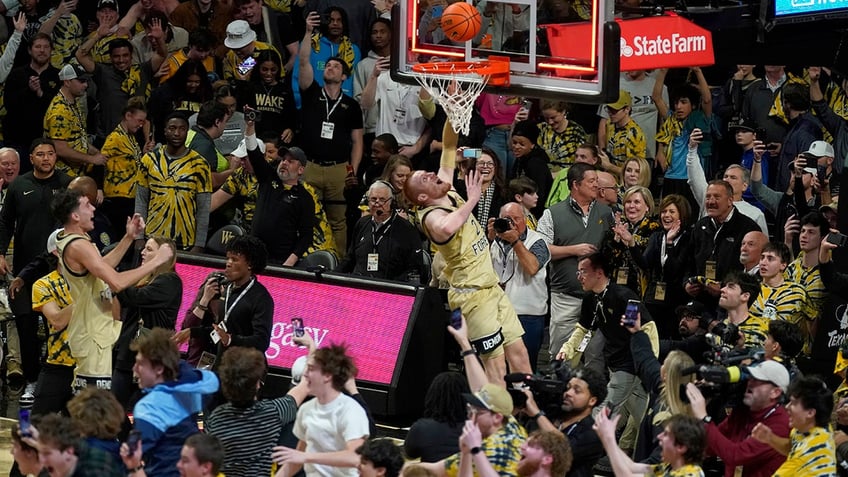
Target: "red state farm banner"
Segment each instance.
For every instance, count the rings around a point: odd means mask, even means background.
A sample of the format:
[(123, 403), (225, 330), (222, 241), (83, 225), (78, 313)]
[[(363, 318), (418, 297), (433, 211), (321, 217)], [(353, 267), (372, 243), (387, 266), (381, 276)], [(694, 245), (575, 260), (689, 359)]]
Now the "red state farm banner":
[[(664, 15), (634, 19), (616, 19), (621, 30), (620, 49), (620, 71), (648, 69), (699, 66), (709, 66), (714, 64), (714, 55), (711, 32), (674, 13), (669, 12)], [(591, 22), (541, 25), (547, 32), (551, 53), (554, 57), (576, 64), (588, 64), (592, 49), (586, 39), (591, 37)], [(557, 71), (559, 75), (568, 76), (568, 73)]]

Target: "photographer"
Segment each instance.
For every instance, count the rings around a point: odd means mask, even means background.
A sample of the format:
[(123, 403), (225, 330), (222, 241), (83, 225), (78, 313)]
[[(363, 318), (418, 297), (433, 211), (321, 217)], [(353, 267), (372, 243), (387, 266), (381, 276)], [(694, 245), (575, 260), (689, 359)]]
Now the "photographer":
[[(580, 319), (571, 337), (562, 347), (556, 358), (571, 361), (583, 350), (595, 332), (600, 332), (605, 340), (603, 351), (604, 360), (610, 372), (607, 397), (603, 404), (617, 408), (624, 405), (632, 419), (622, 436), (621, 447), (632, 450), (635, 446), (637, 425), (646, 411), (648, 397), (636, 374), (633, 358), (630, 352), (631, 335), (620, 323), (620, 318), (624, 316), (629, 300), (640, 301), (638, 295), (625, 286), (612, 283), (609, 277), (609, 265), (607, 257), (599, 253), (594, 253), (581, 259), (578, 263), (577, 276), (584, 291), (591, 293), (583, 300)], [(644, 332), (649, 336), (652, 349), (656, 355), (659, 349), (656, 327), (643, 305), (639, 301), (638, 309), (641, 314)]]
[(532, 368), (535, 371), (539, 351), (542, 343), (545, 324), (545, 316), (548, 310), (547, 304), (546, 267), (550, 260), (551, 254), (542, 236), (533, 230), (527, 228), (522, 204), (511, 202), (501, 207), (498, 219), (489, 219), (488, 234), (495, 237), (490, 246), (492, 262), (500, 284), (514, 307), (525, 332), (523, 338), (529, 357)]
[(738, 466), (742, 468), (741, 477), (762, 477), (771, 476), (785, 460), (784, 456), (769, 446), (753, 438), (751, 433), (756, 425), (762, 423), (770, 428), (778, 436), (786, 439), (789, 435), (789, 416), (781, 401), (789, 385), (789, 373), (782, 364), (772, 361), (765, 361), (747, 368), (749, 376), (742, 406), (735, 408), (728, 418), (719, 424), (713, 423), (706, 410), (707, 404), (701, 391), (693, 384), (688, 384), (686, 391), (694, 416), (705, 423), (707, 434), (707, 454), (718, 456), (725, 465), (725, 477), (735, 477)]
[(604, 453), (602, 444), (597, 435), (593, 430), (594, 421), (592, 414), (596, 406), (605, 400), (607, 393), (606, 381), (603, 375), (591, 369), (585, 368), (576, 372), (567, 384), (567, 388), (562, 397), (561, 410), (565, 413), (553, 422), (540, 409), (531, 391), (526, 389), (527, 401), (523, 412), (534, 419), (541, 430), (562, 432), (568, 439), (573, 457), (573, 465), (565, 477), (591, 477), (593, 473), (592, 469), (597, 461)]
[(679, 319), (678, 331), (682, 340), (660, 339), (660, 351), (659, 356), (664, 359), (672, 350), (680, 350), (687, 354), (699, 364), (708, 364), (706, 355), (711, 349), (706, 338), (706, 334), (715, 318), (713, 314), (706, 311), (705, 306), (697, 301), (691, 301), (686, 304), (677, 307), (675, 311)]

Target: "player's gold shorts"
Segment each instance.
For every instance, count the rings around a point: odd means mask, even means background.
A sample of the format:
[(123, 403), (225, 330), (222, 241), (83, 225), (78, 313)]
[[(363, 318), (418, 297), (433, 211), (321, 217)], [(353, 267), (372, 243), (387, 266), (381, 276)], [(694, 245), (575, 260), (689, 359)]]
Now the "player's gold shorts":
[(510, 301), (500, 287), (495, 286), (490, 288), (478, 289), (460, 289), (452, 288), (448, 290), (448, 301), (451, 309), (460, 308), (467, 321), (469, 339), (475, 347), (479, 354), (488, 358), (500, 356), (504, 353), (504, 346), (509, 345), (523, 337), (524, 330)]

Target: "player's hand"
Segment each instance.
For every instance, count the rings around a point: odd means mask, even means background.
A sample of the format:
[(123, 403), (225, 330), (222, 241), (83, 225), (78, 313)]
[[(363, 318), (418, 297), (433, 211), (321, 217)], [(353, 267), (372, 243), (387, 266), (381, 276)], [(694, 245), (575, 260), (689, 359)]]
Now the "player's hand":
[(481, 197), (482, 193), (482, 174), (477, 173), (476, 170), (469, 170), (466, 176), (466, 183), (468, 202), (477, 203)]
[(140, 214), (137, 213), (127, 219), (126, 228), (126, 233), (129, 237), (134, 238), (140, 237), (144, 233), (145, 227), (145, 222), (143, 218)]

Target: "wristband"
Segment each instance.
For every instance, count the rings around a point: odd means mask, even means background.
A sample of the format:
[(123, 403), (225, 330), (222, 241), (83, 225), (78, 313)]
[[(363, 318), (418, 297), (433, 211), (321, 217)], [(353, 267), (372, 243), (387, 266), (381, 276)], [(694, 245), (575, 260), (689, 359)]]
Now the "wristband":
[(473, 455), (479, 454), (482, 450), (480, 447), (473, 447), (470, 449), (470, 453)]
[(198, 303), (196, 306), (196, 308), (198, 308), (203, 311), (207, 311), (208, 310), (208, 306), (202, 305)]
[(534, 421), (539, 419), (541, 417), (547, 415), (544, 413), (545, 412), (540, 410), (538, 413), (531, 417)]
[(513, 247), (519, 242), (518, 238), (517, 240), (511, 243), (510, 245)]
[(134, 468), (130, 469), (127, 470), (129, 476), (145, 468), (145, 464), (143, 461), (139, 463), (139, 465)]
[(461, 352), (460, 354), (461, 358), (464, 358), (471, 355), (476, 355), (476, 350), (473, 348), (466, 350)]

